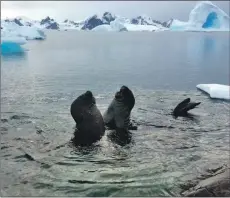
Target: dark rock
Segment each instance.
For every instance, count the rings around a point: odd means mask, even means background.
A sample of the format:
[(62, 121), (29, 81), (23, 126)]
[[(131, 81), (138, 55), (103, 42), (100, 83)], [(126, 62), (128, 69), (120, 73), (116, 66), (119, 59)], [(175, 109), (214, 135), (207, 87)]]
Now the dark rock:
[(131, 19), (131, 23), (134, 24), (138, 24), (139, 22), (136, 18), (132, 18), (134, 19)]
[(40, 24), (43, 25), (49, 22), (50, 22), (50, 17), (49, 16), (44, 19), (43, 18)]
[(230, 197), (230, 168), (228, 167), (220, 170), (218, 170), (209, 177), (199, 182), (197, 185), (182, 193), (183, 196), (190, 197)]
[(59, 28), (59, 24), (55, 22), (52, 23), (45, 28), (48, 29), (53, 29), (58, 30)]
[(163, 21), (162, 25), (167, 28), (171, 28), (170, 27), (173, 21), (173, 19), (168, 20), (170, 21), (164, 22)]
[(15, 19), (14, 20), (14, 21), (17, 25), (22, 26), (24, 25), (19, 21), (21, 20)]
[(109, 23), (115, 20), (115, 19), (114, 15), (113, 17), (112, 14), (109, 12), (105, 12), (103, 15), (102, 20), (104, 24), (111, 24)]
[(102, 20), (97, 17), (97, 15), (95, 15), (86, 20), (84, 26), (83, 24), (82, 30), (91, 30), (96, 27), (103, 24)]
[(45, 18), (46, 19), (41, 20), (40, 24), (42, 25), (46, 25), (46, 29), (60, 30), (59, 29), (59, 24), (58, 23), (53, 20), (55, 19), (51, 19), (49, 16)]
[(139, 17), (133, 18), (131, 19), (131, 23), (136, 25), (140, 24), (138, 25), (156, 25), (154, 23), (162, 25), (163, 24), (159, 21), (151, 19), (153, 18), (148, 18), (147, 20), (143, 17), (141, 16), (137, 16)]

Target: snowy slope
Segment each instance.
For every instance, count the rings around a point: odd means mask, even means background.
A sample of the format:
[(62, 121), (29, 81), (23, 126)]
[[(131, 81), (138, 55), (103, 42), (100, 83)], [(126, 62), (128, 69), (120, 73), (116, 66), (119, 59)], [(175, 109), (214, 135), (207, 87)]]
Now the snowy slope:
[(62, 22), (59, 22), (59, 26), (60, 30), (80, 30), (84, 24), (84, 21), (77, 21), (77, 22), (70, 20), (67, 19)]
[(229, 23), (230, 19), (228, 15), (225, 12), (209, 1), (202, 1), (197, 3), (193, 10), (190, 12), (189, 19), (187, 22), (185, 22), (177, 20), (173, 20), (173, 21), (170, 27), (171, 30), (178, 30), (182, 31), (187, 30), (200, 31), (221, 30), (225, 31), (225, 30), (229, 31)]
[(151, 24), (153, 25), (148, 25), (134, 24), (129, 20), (123, 17), (119, 17), (117, 16), (115, 20), (110, 22), (110, 25), (101, 25), (97, 26), (91, 30), (96, 31), (118, 31), (116, 32), (125, 31), (162, 31), (166, 29), (161, 25), (157, 25), (153, 23)]

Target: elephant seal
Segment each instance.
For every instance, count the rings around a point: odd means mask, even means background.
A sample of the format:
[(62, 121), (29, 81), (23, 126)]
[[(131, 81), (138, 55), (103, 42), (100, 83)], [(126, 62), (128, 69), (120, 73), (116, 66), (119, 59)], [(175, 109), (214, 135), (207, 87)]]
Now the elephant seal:
[(104, 114), (103, 117), (105, 125), (110, 129), (127, 129), (133, 130), (137, 129), (137, 127), (132, 125), (132, 123), (130, 121), (130, 115), (133, 108), (135, 104), (135, 100), (134, 96), (132, 92), (128, 87), (124, 86), (122, 86), (118, 92), (116, 92), (114, 99), (113, 99), (108, 108)]
[(188, 98), (184, 100), (176, 106), (176, 107), (173, 111), (173, 116), (177, 118), (179, 116), (188, 116), (188, 111), (195, 108), (197, 106), (202, 102), (190, 102), (190, 98)]
[(78, 97), (71, 105), (70, 111), (72, 116), (76, 123), (76, 129), (74, 133), (74, 138), (72, 139), (73, 143), (80, 145), (89, 145), (101, 139), (105, 132), (105, 128), (103, 118), (99, 110), (96, 105), (96, 101), (91, 91), (86, 91), (86, 92)]

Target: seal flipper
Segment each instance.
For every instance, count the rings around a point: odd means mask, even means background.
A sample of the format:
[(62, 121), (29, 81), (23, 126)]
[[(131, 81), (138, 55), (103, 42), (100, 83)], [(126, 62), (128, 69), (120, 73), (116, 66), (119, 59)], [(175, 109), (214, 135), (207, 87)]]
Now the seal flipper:
[(201, 103), (202, 102), (196, 102), (198, 103), (193, 102), (191, 103), (190, 103), (185, 107), (181, 110), (187, 112), (190, 110), (193, 109)]
[(174, 110), (174, 112), (178, 111), (178, 110), (183, 108), (187, 106), (186, 105), (190, 102), (190, 98), (188, 98), (182, 101), (182, 102), (178, 104)]
[(190, 102), (190, 98), (188, 98), (184, 100), (176, 106), (177, 107), (173, 110), (173, 114), (175, 117), (182, 116), (188, 116), (188, 111), (195, 108), (197, 106), (202, 102)]

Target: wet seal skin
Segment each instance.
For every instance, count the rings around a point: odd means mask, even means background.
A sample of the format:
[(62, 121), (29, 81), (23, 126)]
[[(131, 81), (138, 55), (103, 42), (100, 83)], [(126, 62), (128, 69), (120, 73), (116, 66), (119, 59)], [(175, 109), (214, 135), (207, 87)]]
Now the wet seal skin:
[(133, 94), (131, 90), (126, 86), (122, 86), (118, 92), (116, 92), (114, 99), (113, 99), (108, 108), (104, 114), (103, 117), (105, 124), (105, 126), (109, 129), (120, 129), (133, 130), (137, 130), (137, 126), (134, 126), (130, 121), (130, 115), (133, 108), (135, 104), (135, 99)]
[(101, 139), (105, 132), (105, 128), (103, 118), (100, 111), (99, 110), (96, 105), (96, 101), (91, 91), (87, 91), (81, 95), (75, 100), (73, 102), (71, 105), (70, 111), (73, 118), (76, 124), (76, 128), (74, 132), (74, 136), (71, 141), (76, 145), (85, 146), (90, 145), (96, 142)]
[(190, 102), (190, 98), (188, 98), (184, 100), (176, 106), (176, 107), (173, 111), (173, 116), (176, 118), (180, 116), (185, 117), (189, 116), (188, 111), (197, 107), (201, 102)]

